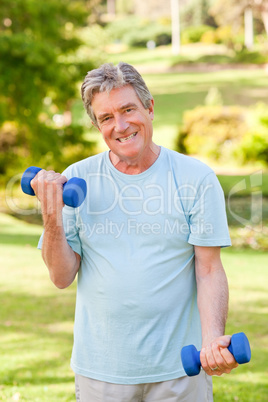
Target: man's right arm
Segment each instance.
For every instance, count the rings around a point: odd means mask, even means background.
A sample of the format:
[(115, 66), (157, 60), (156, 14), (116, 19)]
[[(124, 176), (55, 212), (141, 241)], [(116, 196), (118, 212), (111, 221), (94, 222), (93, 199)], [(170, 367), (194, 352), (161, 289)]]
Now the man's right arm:
[(66, 238), (63, 226), (62, 211), (64, 205), (62, 200), (63, 184), (67, 181), (66, 177), (52, 171), (48, 171), (41, 170), (30, 183), (41, 204), (42, 214), (44, 226), (44, 232), (42, 248), (42, 256), (44, 261), (48, 268), (51, 280), (59, 288), (66, 288), (72, 283), (79, 269), (81, 258), (79, 254), (75, 253), (69, 245)]

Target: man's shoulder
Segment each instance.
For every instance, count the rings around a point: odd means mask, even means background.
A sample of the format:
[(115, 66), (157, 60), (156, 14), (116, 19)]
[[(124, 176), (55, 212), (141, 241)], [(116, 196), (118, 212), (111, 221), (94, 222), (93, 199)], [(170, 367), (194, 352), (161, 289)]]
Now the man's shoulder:
[(165, 148), (166, 153), (167, 152), (169, 163), (171, 164), (172, 168), (176, 170), (179, 174), (188, 176), (199, 177), (204, 177), (210, 173), (214, 173), (213, 169), (203, 162), (191, 156), (182, 154), (176, 151)]
[(65, 175), (68, 177), (79, 176), (77, 177), (82, 177), (85, 175), (89, 173), (98, 171), (103, 162), (105, 158), (105, 152), (101, 152), (103, 153), (96, 154), (82, 160), (76, 162), (67, 167), (63, 173)]

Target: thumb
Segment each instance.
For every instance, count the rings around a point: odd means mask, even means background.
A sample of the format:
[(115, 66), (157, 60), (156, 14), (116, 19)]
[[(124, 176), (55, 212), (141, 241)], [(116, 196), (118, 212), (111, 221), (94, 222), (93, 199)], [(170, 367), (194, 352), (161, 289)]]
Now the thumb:
[(217, 342), (220, 347), (227, 348), (230, 344), (231, 340), (231, 336), (229, 335), (223, 335), (225, 336), (219, 337)]

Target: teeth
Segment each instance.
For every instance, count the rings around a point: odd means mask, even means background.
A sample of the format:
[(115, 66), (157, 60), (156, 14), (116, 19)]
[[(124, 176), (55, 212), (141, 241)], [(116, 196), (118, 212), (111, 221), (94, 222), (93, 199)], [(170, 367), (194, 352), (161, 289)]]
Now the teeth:
[(121, 142), (123, 142), (127, 141), (135, 136), (136, 136), (137, 133), (134, 133), (129, 136), (125, 138), (119, 138), (117, 139)]

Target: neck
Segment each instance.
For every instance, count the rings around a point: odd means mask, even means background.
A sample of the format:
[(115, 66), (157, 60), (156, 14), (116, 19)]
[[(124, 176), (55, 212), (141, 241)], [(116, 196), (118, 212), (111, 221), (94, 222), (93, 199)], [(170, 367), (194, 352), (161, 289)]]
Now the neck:
[(133, 175), (139, 174), (145, 171), (150, 168), (157, 159), (160, 153), (160, 147), (153, 143), (148, 150), (147, 156), (142, 158), (138, 157), (134, 159), (122, 159), (111, 151), (110, 152), (110, 159), (115, 168), (121, 172), (126, 174)]

